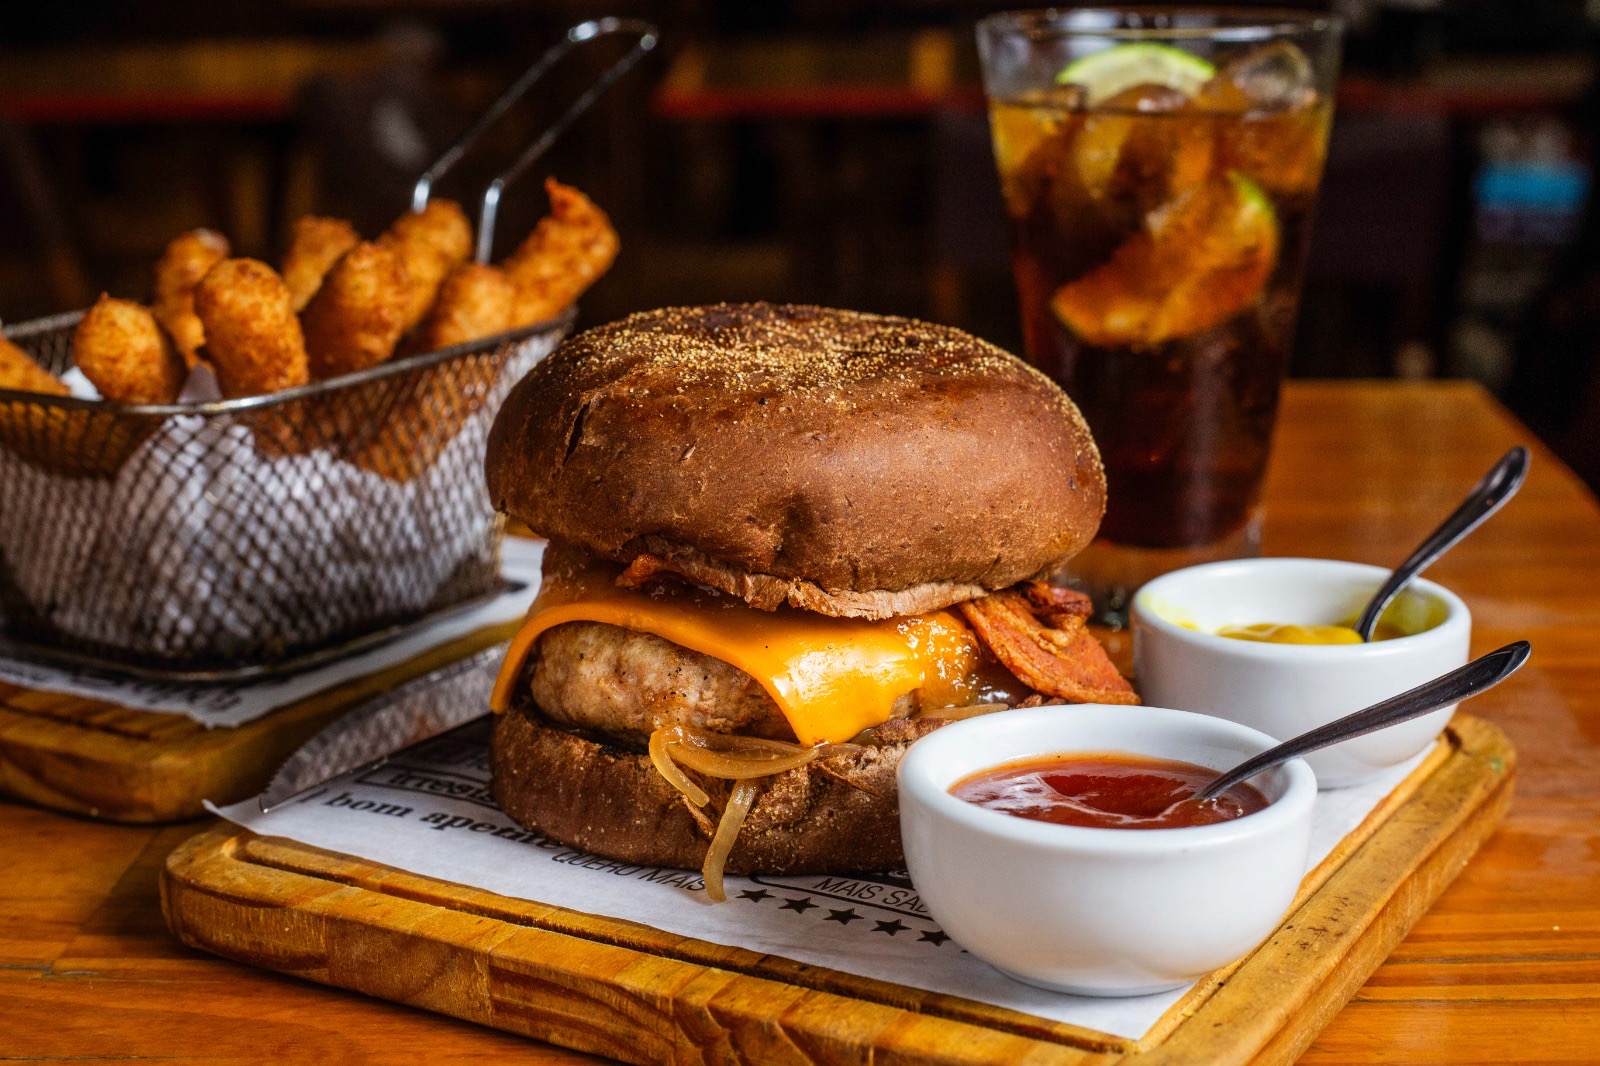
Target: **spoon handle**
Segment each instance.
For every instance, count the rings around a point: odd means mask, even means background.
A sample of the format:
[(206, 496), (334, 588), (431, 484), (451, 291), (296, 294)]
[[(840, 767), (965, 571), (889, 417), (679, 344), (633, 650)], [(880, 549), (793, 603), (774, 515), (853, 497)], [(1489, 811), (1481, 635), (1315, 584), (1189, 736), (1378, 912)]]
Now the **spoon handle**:
[(1519, 489), (1528, 472), (1529, 452), (1519, 444), (1504, 454), (1479, 481), (1467, 497), (1411, 555), (1397, 567), (1368, 603), (1355, 626), (1363, 641), (1370, 641), (1375, 626), (1385, 607), (1407, 583), (1504, 505)]
[(1194, 800), (1210, 799), (1266, 769), (1312, 751), (1406, 721), (1481, 693), (1504, 680), (1520, 668), (1530, 655), (1531, 645), (1526, 641), (1517, 641), (1485, 655), (1459, 668), (1405, 692), (1297, 736), (1242, 763), (1195, 794)]

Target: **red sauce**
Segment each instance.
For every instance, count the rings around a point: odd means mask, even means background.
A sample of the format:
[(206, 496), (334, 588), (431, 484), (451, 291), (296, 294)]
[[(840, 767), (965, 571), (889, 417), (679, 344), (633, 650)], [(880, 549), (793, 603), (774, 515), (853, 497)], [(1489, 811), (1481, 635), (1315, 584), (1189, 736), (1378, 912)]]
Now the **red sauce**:
[(1011, 762), (965, 777), (948, 790), (955, 797), (988, 809), (1040, 821), (1087, 827), (1131, 829), (1180, 828), (1220, 823), (1262, 810), (1269, 802), (1261, 792), (1248, 784), (1236, 785), (1214, 799), (1196, 802), (1189, 797), (1217, 777), (1217, 772), (1193, 764), (1120, 753), (1085, 752)]

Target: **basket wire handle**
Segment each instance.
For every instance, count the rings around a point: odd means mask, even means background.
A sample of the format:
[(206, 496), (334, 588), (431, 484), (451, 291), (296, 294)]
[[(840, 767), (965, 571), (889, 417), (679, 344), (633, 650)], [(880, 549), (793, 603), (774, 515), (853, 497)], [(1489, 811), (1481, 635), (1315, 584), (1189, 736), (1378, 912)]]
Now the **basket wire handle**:
[(566, 129), (659, 42), (658, 30), (646, 21), (607, 17), (582, 23), (569, 30), (567, 40), (559, 43), (546, 54), (546, 58), (558, 58), (580, 43), (614, 33), (634, 34), (637, 38), (633, 47), (610, 67), (504, 171), (491, 182), (484, 192), (480, 213), (475, 258), (480, 264), (491, 261), (498, 207), (504, 189), (546, 152)]
[(643, 20), (609, 17), (585, 21), (570, 28), (562, 39), (549, 49), (488, 107), (478, 120), (418, 178), (413, 188), (412, 211), (422, 211), (427, 205), (433, 185), (460, 161), (476, 140), (559, 61), (579, 45), (606, 35), (621, 33), (634, 35), (637, 39), (633, 47), (601, 75), (510, 167), (493, 180), (484, 193), (477, 238), (476, 261), (488, 263), (492, 251), (494, 226), (501, 194), (527, 167), (537, 160), (578, 117), (658, 43), (660, 34), (654, 25)]

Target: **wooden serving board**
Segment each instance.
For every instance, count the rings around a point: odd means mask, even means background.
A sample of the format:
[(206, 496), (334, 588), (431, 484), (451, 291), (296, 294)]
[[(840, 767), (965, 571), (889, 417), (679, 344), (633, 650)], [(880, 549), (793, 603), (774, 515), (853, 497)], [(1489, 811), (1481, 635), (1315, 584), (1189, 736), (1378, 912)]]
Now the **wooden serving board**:
[(0, 682), (0, 795), (106, 821), (145, 824), (193, 818), (204, 814), (204, 799), (226, 804), (260, 793), (283, 759), (352, 704), (513, 636), (520, 620), (482, 628), (401, 662), (313, 695), (237, 727), (210, 729), (183, 715), (134, 709), (79, 696), (35, 690)]
[(186, 944), (233, 959), (629, 1062), (938, 1063), (1020, 1062), (1103, 1066), (1136, 1054), (1138, 1064), (1292, 1062), (1442, 892), (1502, 817), (1512, 794), (1514, 752), (1498, 728), (1459, 714), (1432, 755), (1309, 875), (1285, 924), (1248, 958), (1202, 981), (1140, 1041), (1118, 1037), (982, 1004), (668, 934), (652, 928), (488, 893), (225, 825), (194, 837), (169, 855), (160, 884), (168, 927)]

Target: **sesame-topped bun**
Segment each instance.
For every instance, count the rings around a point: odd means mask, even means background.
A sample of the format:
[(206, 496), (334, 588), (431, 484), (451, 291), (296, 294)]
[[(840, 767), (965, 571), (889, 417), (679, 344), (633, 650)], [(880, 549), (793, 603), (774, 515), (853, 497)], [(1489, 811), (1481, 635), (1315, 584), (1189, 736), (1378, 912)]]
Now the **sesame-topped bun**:
[(1090, 541), (1103, 514), (1105, 485), (1099, 456), (1077, 407), (1056, 385), (1014, 356), (958, 330), (913, 320), (812, 307), (758, 303), (663, 309), (634, 315), (571, 338), (515, 388), (494, 425), (487, 452), (487, 478), (494, 505), (542, 534), (627, 565), (646, 555), (693, 579), (768, 609), (784, 603), (829, 615), (874, 618), (932, 611), (1059, 568)]

